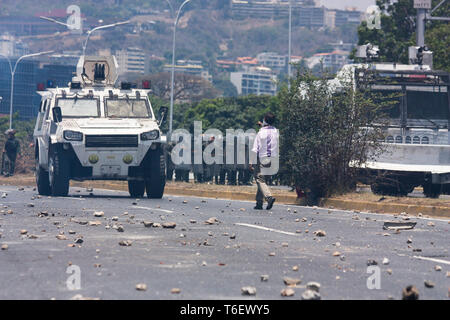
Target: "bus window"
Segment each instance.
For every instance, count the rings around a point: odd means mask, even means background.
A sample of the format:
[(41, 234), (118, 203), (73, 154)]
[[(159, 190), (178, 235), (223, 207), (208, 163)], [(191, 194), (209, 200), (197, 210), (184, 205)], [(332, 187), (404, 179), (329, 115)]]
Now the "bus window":
[(402, 136), (396, 136), (395, 140), (395, 144), (396, 143), (400, 144), (403, 143), (403, 139)]
[(405, 141), (406, 144), (411, 144), (411, 137), (410, 136), (406, 136)]
[(420, 137), (416, 136), (414, 136), (413, 140), (413, 144), (420, 144)]
[(387, 143), (394, 143), (394, 138), (392, 136), (388, 136), (386, 139)]
[(425, 136), (426, 137), (422, 137), (422, 142), (420, 143), (425, 144), (429, 144), (429, 138)]

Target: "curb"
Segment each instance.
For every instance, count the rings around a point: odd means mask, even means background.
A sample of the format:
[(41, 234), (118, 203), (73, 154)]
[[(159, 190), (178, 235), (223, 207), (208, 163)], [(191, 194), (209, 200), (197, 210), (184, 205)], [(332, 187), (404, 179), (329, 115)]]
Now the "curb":
[(393, 214), (398, 214), (405, 212), (409, 215), (413, 215), (418, 216), (419, 214), (450, 219), (450, 207), (432, 206), (425, 206), (401, 204), (394, 204), (396, 203), (387, 204), (359, 201), (332, 199), (323, 199), (320, 203), (321, 206), (346, 210), (351, 210)]
[[(360, 201), (336, 199), (321, 199), (319, 205), (326, 208), (335, 209), (393, 214), (399, 214), (406, 211), (409, 215), (414, 215), (418, 216), (419, 214), (450, 219), (450, 207), (434, 206), (414, 205), (390, 203), (379, 203), (364, 201)], [(251, 201), (255, 201), (255, 193), (245, 192), (240, 192), (209, 190), (192, 189), (169, 186), (165, 187), (165, 194), (169, 195), (202, 197), (220, 199)], [(90, 187), (121, 191), (128, 191), (127, 181), (106, 182), (94, 181), (81, 182), (71, 181), (71, 187)], [(280, 194), (275, 192), (273, 194), (277, 199), (277, 203), (291, 205), (304, 205), (304, 199), (293, 195)], [(19, 183), (12, 181), (2, 181), (2, 185), (18, 185), (35, 186), (34, 178), (23, 180)]]

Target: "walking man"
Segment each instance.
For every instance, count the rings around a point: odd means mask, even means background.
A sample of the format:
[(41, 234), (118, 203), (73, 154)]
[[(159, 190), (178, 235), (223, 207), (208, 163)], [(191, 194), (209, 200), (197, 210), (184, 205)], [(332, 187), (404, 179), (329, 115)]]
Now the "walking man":
[(252, 152), (256, 153), (257, 159), (257, 164), (255, 170), (250, 163), (249, 169), (255, 173), (255, 178), (257, 185), (256, 203), (255, 210), (262, 210), (264, 200), (267, 200), (267, 210), (271, 209), (276, 199), (272, 195), (267, 183), (274, 173), (270, 170), (274, 161), (278, 161), (278, 146), (279, 134), (277, 129), (273, 126), (275, 119), (274, 113), (268, 112), (265, 116), (261, 128), (255, 138), (252, 150)]
[(12, 176), (14, 175), (15, 165), (16, 158), (19, 153), (19, 157), (20, 155), (20, 146), (19, 142), (15, 139), (15, 131), (14, 129), (10, 129), (5, 132), (6, 133), (8, 137), (6, 142), (5, 143), (4, 151), (3, 152), (4, 160), (3, 164), (4, 166), (7, 161), (9, 163), (8, 170), (10, 172), (4, 172), (4, 168), (2, 168), (3, 174), (8, 177), (8, 176)]

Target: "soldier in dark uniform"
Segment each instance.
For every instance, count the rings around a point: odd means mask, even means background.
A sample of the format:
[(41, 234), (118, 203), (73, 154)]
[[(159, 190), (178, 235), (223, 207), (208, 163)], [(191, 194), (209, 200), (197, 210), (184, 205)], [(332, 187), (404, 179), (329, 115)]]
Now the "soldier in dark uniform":
[(175, 144), (174, 142), (171, 142), (167, 144), (167, 163), (166, 180), (168, 181), (172, 181), (175, 168), (175, 166), (173, 162), (172, 161), (171, 153)]
[(19, 142), (15, 139), (15, 130), (11, 129), (10, 129), (5, 132), (5, 133), (8, 137), (5, 143), (3, 154), (4, 159), (3, 164), (4, 166), (7, 161), (9, 164), (8, 172), (4, 172), (4, 168), (2, 166), (2, 173), (6, 176), (12, 176), (14, 175), (15, 167), (15, 162), (18, 154), (20, 158), (20, 146)]
[(227, 179), (228, 185), (237, 185), (237, 137), (234, 137), (234, 144), (232, 141), (234, 148), (234, 156), (232, 160), (232, 163), (227, 163), (226, 167), (227, 171)]

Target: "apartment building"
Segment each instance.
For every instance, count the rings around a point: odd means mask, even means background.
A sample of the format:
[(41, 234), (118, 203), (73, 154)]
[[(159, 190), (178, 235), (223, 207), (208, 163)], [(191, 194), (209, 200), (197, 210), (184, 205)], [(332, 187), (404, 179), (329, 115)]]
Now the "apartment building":
[(236, 88), (239, 95), (247, 95), (251, 94), (258, 95), (276, 95), (277, 89), (277, 77), (270, 68), (259, 66), (261, 67), (249, 67), (242, 71), (230, 73), (230, 80)]
[(128, 73), (134, 73), (145, 74), (148, 68), (148, 61), (146, 53), (142, 49), (135, 47), (132, 47), (116, 51), (115, 54), (119, 68), (118, 74), (121, 75)]

